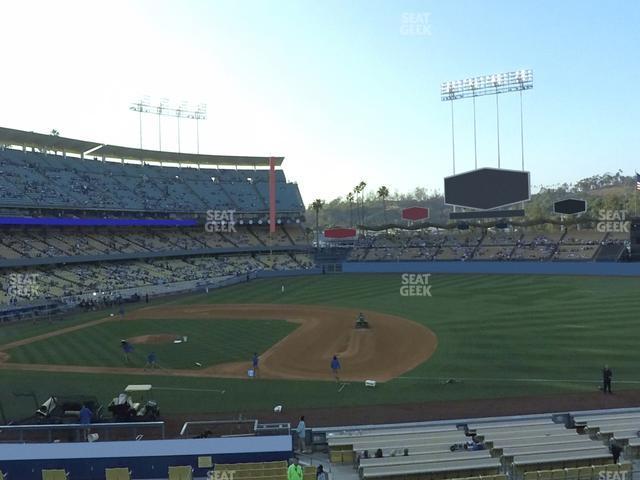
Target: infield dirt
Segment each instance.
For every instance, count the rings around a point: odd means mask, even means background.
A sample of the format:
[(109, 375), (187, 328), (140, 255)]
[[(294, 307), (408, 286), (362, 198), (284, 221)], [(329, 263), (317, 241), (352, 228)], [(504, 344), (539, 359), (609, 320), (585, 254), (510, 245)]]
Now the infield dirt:
[[(122, 318), (109, 317), (0, 346), (0, 369), (93, 373), (150, 374), (150, 372), (124, 367), (108, 367), (11, 363), (7, 350), (12, 348), (102, 323), (146, 319), (201, 319), (206, 322), (220, 319), (255, 320), (285, 320), (300, 325), (292, 333), (260, 355), (259, 376), (266, 379), (333, 380), (330, 364), (333, 355), (338, 355), (342, 364), (340, 379), (346, 381), (358, 381), (369, 379), (384, 382), (403, 374), (429, 359), (437, 347), (437, 336), (425, 326), (405, 318), (371, 311), (363, 311), (371, 329), (354, 329), (359, 310), (309, 305), (244, 304), (225, 304), (221, 305), (194, 305), (182, 307), (152, 307), (144, 308)], [(201, 377), (245, 378), (251, 365), (249, 359), (245, 362), (222, 363), (192, 370), (178, 369), (160, 369), (151, 373), (158, 375)]]

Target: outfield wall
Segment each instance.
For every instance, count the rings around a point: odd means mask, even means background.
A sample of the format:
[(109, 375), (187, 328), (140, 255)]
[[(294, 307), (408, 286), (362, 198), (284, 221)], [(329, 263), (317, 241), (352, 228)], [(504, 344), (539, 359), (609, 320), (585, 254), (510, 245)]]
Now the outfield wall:
[(199, 458), (206, 457), (212, 464), (227, 463), (262, 462), (288, 460), (292, 455), (292, 440), (290, 435), (277, 436), (176, 440), (162, 440), (136, 441), (29, 444), (0, 444), (0, 468), (10, 480), (41, 480), (41, 469), (66, 469), (71, 480), (105, 480), (105, 468), (125, 467), (132, 471), (132, 477), (136, 479), (148, 479), (167, 478), (169, 466), (193, 466), (195, 478), (206, 478), (206, 472), (213, 468), (199, 468)]
[(446, 261), (410, 262), (344, 262), (342, 268), (344, 273), (432, 273), (455, 274), (532, 274), (555, 275), (583, 275), (606, 276), (640, 276), (640, 263), (598, 262), (522, 262)]

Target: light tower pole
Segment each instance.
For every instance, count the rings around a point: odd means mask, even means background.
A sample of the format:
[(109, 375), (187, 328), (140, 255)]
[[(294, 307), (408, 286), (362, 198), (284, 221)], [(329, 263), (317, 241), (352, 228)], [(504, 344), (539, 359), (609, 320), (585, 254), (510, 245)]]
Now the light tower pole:
[(130, 104), (129, 109), (139, 113), (140, 143), (140, 148), (142, 149), (142, 113), (154, 114), (158, 116), (158, 140), (159, 150), (162, 150), (162, 134), (161, 117), (166, 116), (177, 117), (178, 149), (179, 154), (181, 151), (181, 139), (180, 118), (192, 119), (196, 121), (196, 150), (199, 154), (199, 120), (207, 120), (207, 108), (206, 104), (200, 104), (195, 108), (191, 108), (187, 102), (183, 102), (177, 107), (171, 107), (168, 99), (164, 98), (156, 103), (150, 101), (148, 96), (138, 101)]
[(476, 98), (476, 96), (496, 95), (496, 115), (497, 149), (498, 168), (501, 168), (500, 133), (499, 104), (499, 94), (519, 91), (520, 99), (521, 154), (522, 169), (524, 170), (524, 145), (523, 122), (523, 91), (533, 88), (533, 71), (529, 69), (476, 77), (463, 80), (442, 82), (440, 92), (442, 101), (451, 101), (452, 129), (452, 146), (454, 162), (454, 175), (455, 173), (455, 146), (453, 140), (454, 134), (453, 125), (453, 101), (465, 98), (471, 97), (473, 105), (474, 139), (474, 154), (475, 168), (478, 169), (477, 154)]

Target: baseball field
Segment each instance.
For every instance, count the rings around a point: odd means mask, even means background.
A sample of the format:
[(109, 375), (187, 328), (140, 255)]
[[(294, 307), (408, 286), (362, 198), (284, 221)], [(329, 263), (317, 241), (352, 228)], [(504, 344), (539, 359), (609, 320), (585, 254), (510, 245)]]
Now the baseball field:
[[(614, 370), (614, 389), (623, 397), (640, 389), (637, 342), (640, 332), (637, 310), (640, 278), (497, 275), (431, 275), (431, 296), (402, 296), (400, 275), (348, 275), (344, 274), (254, 281), (201, 294), (169, 298), (128, 308), (123, 318), (114, 310), (80, 314), (62, 321), (15, 324), (0, 327), (0, 402), (7, 420), (27, 416), (35, 409), (33, 401), (14, 395), (33, 392), (40, 401), (52, 394), (78, 393), (93, 394), (106, 403), (130, 383), (151, 383), (164, 415), (178, 418), (270, 412), (275, 405), (284, 405), (285, 412), (346, 407), (421, 405), (439, 410), (458, 402), (490, 404), (506, 400), (545, 403), (545, 399), (599, 395), (600, 370), (605, 363)], [(259, 379), (246, 377), (254, 351), (260, 354)], [(334, 353), (342, 360), (341, 380), (336, 383), (329, 366)], [(354, 329), (357, 313), (363, 312), (372, 327), (366, 331)], [(157, 369), (143, 369), (147, 355), (153, 351), (158, 359)], [(123, 338), (135, 347), (127, 362), (120, 347)], [(379, 381), (375, 388), (364, 387), (365, 378)]]

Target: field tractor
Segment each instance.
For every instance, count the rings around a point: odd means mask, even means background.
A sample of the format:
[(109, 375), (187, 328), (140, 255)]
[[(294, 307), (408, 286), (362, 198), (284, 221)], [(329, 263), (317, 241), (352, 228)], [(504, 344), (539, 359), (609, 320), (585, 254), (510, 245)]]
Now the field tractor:
[(358, 329), (366, 329), (370, 328), (369, 324), (364, 315), (361, 311), (357, 318), (355, 328)]
[[(156, 401), (150, 399), (146, 400), (144, 398), (152, 389), (152, 385), (129, 385), (125, 388), (124, 392), (113, 398), (108, 407), (108, 409), (111, 413), (115, 422), (142, 422), (155, 421), (160, 417), (160, 413), (158, 405)], [(140, 397), (134, 399), (132, 395)]]

